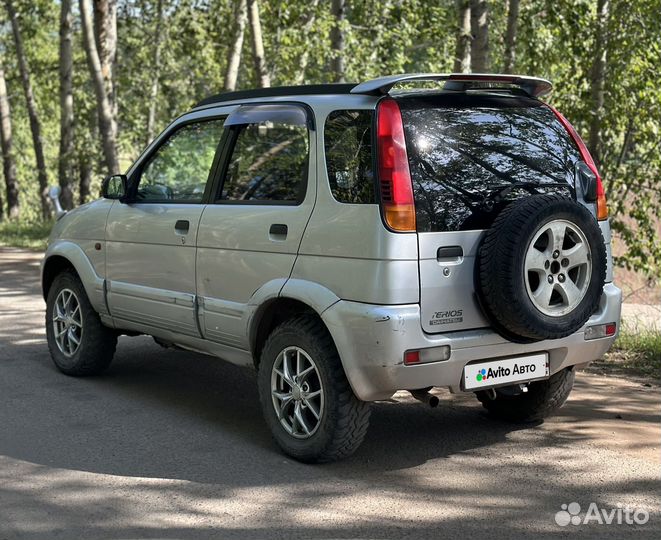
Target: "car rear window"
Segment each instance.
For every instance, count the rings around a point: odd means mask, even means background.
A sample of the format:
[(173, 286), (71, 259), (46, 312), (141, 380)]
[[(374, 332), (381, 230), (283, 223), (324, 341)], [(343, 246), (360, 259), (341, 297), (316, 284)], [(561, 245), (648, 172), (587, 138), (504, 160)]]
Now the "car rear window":
[(376, 203), (375, 196), (371, 151), (372, 131), (372, 110), (339, 110), (330, 113), (326, 121), (324, 131), (326, 162), (329, 181), (332, 194), (338, 202), (358, 204)]
[(493, 220), (500, 206), (507, 201), (533, 194), (555, 192), (573, 194), (576, 162), (580, 160), (578, 149), (550, 109), (538, 100), (521, 97), (458, 94), (399, 98), (404, 126), (416, 207), (417, 228), (419, 232), (470, 230), (487, 228)]

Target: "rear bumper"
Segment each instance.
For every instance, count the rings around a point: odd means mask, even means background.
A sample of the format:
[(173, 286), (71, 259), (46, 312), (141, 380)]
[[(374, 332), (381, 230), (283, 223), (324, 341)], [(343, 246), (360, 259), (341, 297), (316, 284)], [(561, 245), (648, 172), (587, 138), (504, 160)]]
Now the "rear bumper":
[[(566, 367), (586, 363), (599, 358), (609, 349), (616, 336), (588, 341), (584, 340), (584, 328), (565, 338), (526, 344), (511, 343), (490, 329), (480, 329), (434, 335), (425, 333), (420, 326), (420, 308), (418, 304), (391, 306), (383, 306), (344, 301), (339, 301), (323, 312), (322, 317), (332, 335), (339, 352), (346, 374), (354, 392), (361, 399), (367, 401), (390, 398), (397, 390), (409, 390), (430, 387), (449, 387), (452, 392), (462, 391), (461, 383), (464, 366), (471, 361), (510, 356), (543, 351), (548, 352), (550, 375)], [(617, 322), (619, 328), (621, 301), (621, 290), (609, 282), (604, 288), (598, 311), (589, 319), (585, 326)], [(407, 350), (425, 350), (426, 357), (433, 358), (445, 346), (451, 346), (450, 359), (406, 367), (402, 361)]]

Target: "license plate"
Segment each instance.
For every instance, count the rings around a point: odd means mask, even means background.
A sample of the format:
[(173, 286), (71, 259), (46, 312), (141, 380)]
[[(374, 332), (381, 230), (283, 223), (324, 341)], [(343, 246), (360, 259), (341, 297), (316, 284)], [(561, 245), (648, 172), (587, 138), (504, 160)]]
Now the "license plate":
[(530, 355), (471, 364), (466, 365), (464, 369), (464, 388), (468, 390), (479, 389), (508, 384), (533, 380), (548, 377), (549, 373), (547, 352)]

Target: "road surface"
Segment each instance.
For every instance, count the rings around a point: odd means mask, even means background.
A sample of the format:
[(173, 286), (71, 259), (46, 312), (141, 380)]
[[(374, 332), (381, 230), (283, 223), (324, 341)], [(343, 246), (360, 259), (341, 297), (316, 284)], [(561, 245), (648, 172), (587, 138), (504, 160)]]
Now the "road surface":
[[(472, 395), (453, 396), (440, 390), (441, 406), (430, 410), (402, 394), (394, 401), (375, 404), (367, 439), (355, 456), (342, 462), (320, 466), (302, 465), (283, 456), (272, 442), (260, 415), (253, 373), (202, 355), (162, 349), (147, 337), (121, 338), (113, 365), (102, 378), (75, 379), (59, 374), (51, 363), (43, 337), (44, 304), (39, 293), (38, 272), (39, 254), (0, 248), (0, 539), (83, 538), (270, 538), (493, 538), (565, 536), (602, 538), (657, 537), (661, 534), (660, 481), (660, 388), (581, 372), (572, 396), (558, 416), (539, 426), (518, 427), (488, 419)], [(620, 505), (643, 510), (651, 515), (645, 525), (587, 524), (559, 526), (554, 519), (562, 504), (579, 503), (583, 514), (592, 501), (608, 512)]]

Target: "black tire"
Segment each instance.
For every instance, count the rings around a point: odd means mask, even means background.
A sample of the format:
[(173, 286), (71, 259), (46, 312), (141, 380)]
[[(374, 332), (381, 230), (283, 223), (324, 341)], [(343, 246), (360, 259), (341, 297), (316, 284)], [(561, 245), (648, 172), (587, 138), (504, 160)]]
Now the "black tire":
[[(262, 350), (258, 373), (258, 382), (260, 401), (266, 422), (276, 442), (286, 454), (302, 462), (317, 463), (339, 460), (352, 454), (362, 442), (368, 429), (370, 412), (369, 404), (356, 398), (345, 375), (338, 353), (330, 335), (321, 321), (314, 316), (302, 316), (284, 322), (274, 329), (268, 338)], [(307, 353), (315, 362), (324, 394), (324, 405), (316, 431), (306, 439), (298, 439), (286, 431), (279, 419), (274, 407), (271, 392), (271, 380), (273, 367), (279, 355), (286, 347), (298, 347)]]
[[(46, 327), (47, 341), (51, 357), (57, 368), (63, 373), (73, 376), (83, 376), (96, 375), (106, 370), (112, 360), (116, 348), (117, 338), (116, 332), (102, 324), (98, 315), (91, 305), (82, 284), (76, 275), (67, 271), (58, 275), (53, 282), (48, 294), (46, 312)], [(82, 328), (79, 345), (73, 354), (65, 355), (56, 342), (53, 318), (56, 301), (60, 293), (66, 289), (72, 291), (77, 299), (80, 309)]]
[(514, 423), (524, 423), (541, 421), (563, 405), (567, 399), (573, 387), (575, 375), (570, 367), (555, 374), (546, 380), (529, 383), (528, 391), (513, 395), (507, 392), (507, 388), (495, 390), (496, 394), (495, 400), (491, 398), (488, 391), (476, 392), (476, 396), (483, 406), (494, 417)]
[[(549, 339), (557, 339), (570, 335), (580, 329), (599, 306), (605, 280), (607, 258), (603, 237), (595, 219), (585, 207), (566, 197), (558, 195), (536, 195), (510, 204), (498, 215), (491, 229), (487, 232), (479, 249), (476, 267), (476, 287), (478, 299), (494, 329), (509, 340), (523, 343)], [(539, 230), (555, 220), (563, 220), (569, 222), (583, 233), (589, 248), (591, 267), (584, 296), (567, 314), (551, 315), (539, 310), (532, 301), (526, 289), (525, 260), (527, 249)]]

